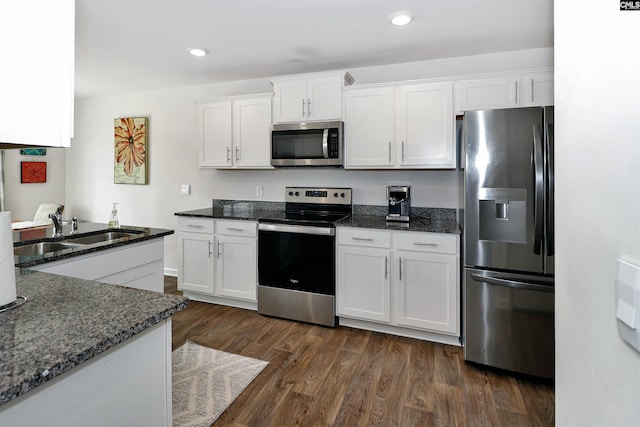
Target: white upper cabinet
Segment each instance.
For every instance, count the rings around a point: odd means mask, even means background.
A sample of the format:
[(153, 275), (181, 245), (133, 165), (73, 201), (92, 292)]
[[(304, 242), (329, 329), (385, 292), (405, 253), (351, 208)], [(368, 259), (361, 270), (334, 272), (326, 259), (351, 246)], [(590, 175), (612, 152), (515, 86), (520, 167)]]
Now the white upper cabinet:
[(342, 72), (338, 73), (282, 77), (271, 79), (274, 86), (273, 111), (273, 123), (279, 123), (334, 120), (342, 120), (342, 89), (345, 85), (349, 85), (354, 81), (348, 73)]
[(455, 118), (453, 110), (453, 82), (437, 82), (406, 85), (359, 87), (346, 90), (345, 100), (346, 110), (345, 119), (346, 135), (345, 140), (347, 168), (404, 168), (408, 169), (431, 168), (455, 168)]
[(453, 82), (443, 82), (400, 86), (397, 89), (398, 114), (397, 119), (397, 138), (400, 142), (397, 164), (401, 167), (414, 167), (451, 168), (455, 167), (455, 118), (453, 112)]
[(518, 97), (519, 83), (519, 76), (508, 76), (504, 77), (482, 78), (470, 80), (464, 80), (456, 83), (457, 112), (461, 112), (471, 110), (508, 108), (519, 107), (519, 95)]
[(198, 120), (199, 165), (203, 167), (232, 168), (271, 168), (270, 161), (271, 94), (259, 96), (242, 97), (201, 102), (198, 106)]
[(71, 0), (48, 1), (42, 0), (23, 0), (6, 3), (0, 15), (0, 37), (3, 41), (0, 50), (3, 65), (0, 72), (0, 116), (2, 120), (0, 127), (0, 143), (61, 147), (69, 147), (73, 131), (74, 35), (75, 23), (75, 2)]
[(509, 73), (502, 73), (457, 81), (455, 85), (456, 99), (456, 113), (461, 115), (464, 111), (473, 110), (509, 108), (533, 106), (553, 105), (553, 72), (550, 68), (540, 70)]
[(355, 88), (347, 90), (345, 95), (346, 103), (345, 141), (346, 161), (346, 167), (384, 168), (393, 167), (392, 151), (394, 138), (394, 87), (373, 87), (371, 88)]

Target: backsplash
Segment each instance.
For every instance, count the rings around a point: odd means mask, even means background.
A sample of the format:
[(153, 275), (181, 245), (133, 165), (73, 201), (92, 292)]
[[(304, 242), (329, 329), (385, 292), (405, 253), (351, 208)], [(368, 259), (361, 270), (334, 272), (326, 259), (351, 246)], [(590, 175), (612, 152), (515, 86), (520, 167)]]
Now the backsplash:
[[(213, 208), (217, 208), (237, 212), (257, 210), (268, 210), (281, 211), (286, 207), (284, 202), (263, 201), (241, 200), (219, 199), (212, 199)], [(457, 220), (457, 210), (452, 208), (436, 208), (412, 207), (411, 212), (413, 217), (435, 220)], [(388, 206), (368, 205), (353, 205), (353, 215), (385, 216), (388, 212)]]

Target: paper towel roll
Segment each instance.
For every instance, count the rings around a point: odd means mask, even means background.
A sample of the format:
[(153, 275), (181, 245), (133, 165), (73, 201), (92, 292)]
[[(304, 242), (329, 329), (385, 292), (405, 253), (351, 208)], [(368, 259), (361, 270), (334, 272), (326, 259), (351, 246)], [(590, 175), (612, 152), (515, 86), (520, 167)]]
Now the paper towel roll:
[(12, 303), (17, 300), (16, 287), (16, 282), (13, 247), (13, 237), (11, 223), (11, 212), (5, 211), (0, 212), (0, 306)]

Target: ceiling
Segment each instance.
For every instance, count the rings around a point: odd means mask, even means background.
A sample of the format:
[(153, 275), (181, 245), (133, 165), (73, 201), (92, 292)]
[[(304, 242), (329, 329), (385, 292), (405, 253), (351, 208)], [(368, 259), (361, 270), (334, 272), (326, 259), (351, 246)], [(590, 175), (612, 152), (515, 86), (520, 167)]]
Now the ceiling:
[[(508, 51), (553, 47), (553, 0), (264, 0), (76, 0), (76, 97), (82, 97), (284, 75)], [(414, 22), (404, 27), (395, 27), (388, 22), (388, 15), (400, 10), (410, 10), (415, 16)], [(187, 46), (203, 46), (211, 53), (201, 58), (190, 56)]]

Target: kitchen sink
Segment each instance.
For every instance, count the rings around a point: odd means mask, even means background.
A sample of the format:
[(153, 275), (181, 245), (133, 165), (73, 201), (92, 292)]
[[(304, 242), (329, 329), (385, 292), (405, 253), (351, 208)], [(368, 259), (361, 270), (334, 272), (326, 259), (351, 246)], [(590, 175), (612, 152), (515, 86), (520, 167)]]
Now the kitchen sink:
[(14, 247), (14, 255), (19, 256), (33, 256), (42, 255), (46, 253), (53, 252), (78, 247), (79, 245), (71, 243), (61, 242), (40, 242), (27, 245), (20, 246)]
[(73, 244), (91, 244), (109, 242), (124, 238), (128, 238), (133, 237), (142, 233), (143, 232), (136, 231), (130, 230), (132, 231), (106, 231), (94, 234), (82, 236), (74, 237), (71, 236), (67, 237), (66, 241)]

